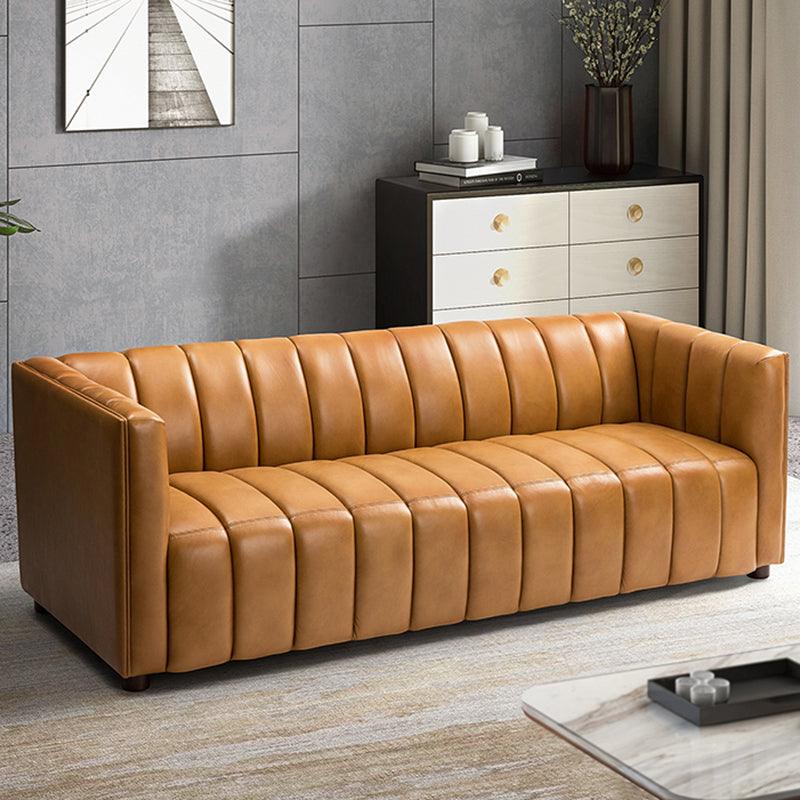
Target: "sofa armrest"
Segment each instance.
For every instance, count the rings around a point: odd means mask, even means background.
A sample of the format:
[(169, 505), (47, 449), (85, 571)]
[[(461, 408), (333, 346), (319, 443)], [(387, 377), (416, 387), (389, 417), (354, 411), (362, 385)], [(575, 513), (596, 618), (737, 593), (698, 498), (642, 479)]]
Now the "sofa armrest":
[(641, 420), (676, 428), (726, 444), (747, 454), (755, 463), (758, 474), (758, 533), (757, 556), (758, 566), (782, 562), (784, 555), (788, 420), (788, 355), (772, 348), (699, 328), (633, 312), (622, 312), (633, 346), (638, 376)]
[(167, 658), (166, 570), (168, 513), (168, 475), (165, 424), (157, 415), (116, 391), (100, 385), (60, 361), (50, 358), (36, 358), (12, 365), (13, 408), (21, 581), (26, 591), (124, 677), (164, 671)]

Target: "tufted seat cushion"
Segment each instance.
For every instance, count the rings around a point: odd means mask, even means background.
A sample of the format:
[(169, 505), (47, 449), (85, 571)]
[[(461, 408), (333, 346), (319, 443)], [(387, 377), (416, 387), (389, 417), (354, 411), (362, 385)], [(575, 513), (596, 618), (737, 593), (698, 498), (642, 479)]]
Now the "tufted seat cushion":
[(377, 454), (217, 472), (190, 472), (171, 475), (168, 566), (169, 670), (188, 670), (226, 661), (446, 624), (721, 575), (744, 574), (754, 564), (757, 476), (753, 461), (738, 450), (697, 436), (647, 423), (623, 423), (528, 435), (513, 435)]

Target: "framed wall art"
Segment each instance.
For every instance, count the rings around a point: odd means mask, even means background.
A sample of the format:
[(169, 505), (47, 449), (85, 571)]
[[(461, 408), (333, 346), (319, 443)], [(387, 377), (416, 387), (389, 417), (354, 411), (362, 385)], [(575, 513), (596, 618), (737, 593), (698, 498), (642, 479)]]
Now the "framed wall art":
[(234, 101), (235, 0), (64, 0), (64, 124), (66, 132), (77, 131), (233, 125)]

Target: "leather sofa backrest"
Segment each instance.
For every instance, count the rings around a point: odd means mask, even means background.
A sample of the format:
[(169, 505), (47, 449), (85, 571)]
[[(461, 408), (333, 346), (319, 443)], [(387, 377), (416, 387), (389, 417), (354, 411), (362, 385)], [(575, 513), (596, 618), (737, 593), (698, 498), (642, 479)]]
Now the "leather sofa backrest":
[(62, 360), (93, 380), (130, 397), (162, 417), (166, 423), (170, 472), (216, 470), (376, 453), (459, 440), (578, 427), (606, 422), (628, 422), (640, 419), (636, 371), (632, 346), (625, 323), (616, 313), (595, 315), (451, 323), (435, 326), (210, 343), (130, 349), (124, 353), (88, 353), (63, 356)]

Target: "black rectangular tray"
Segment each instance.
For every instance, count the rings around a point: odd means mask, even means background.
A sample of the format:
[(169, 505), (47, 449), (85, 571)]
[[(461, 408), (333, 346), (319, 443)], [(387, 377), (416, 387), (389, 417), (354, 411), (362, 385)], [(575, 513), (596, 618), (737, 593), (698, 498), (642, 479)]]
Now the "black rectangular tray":
[(688, 673), (648, 680), (648, 698), (699, 727), (800, 710), (800, 663), (790, 659), (779, 659), (716, 669), (712, 670), (715, 676), (729, 680), (731, 684), (730, 699), (725, 703), (709, 706), (698, 706), (676, 694), (674, 690), (675, 679)]

